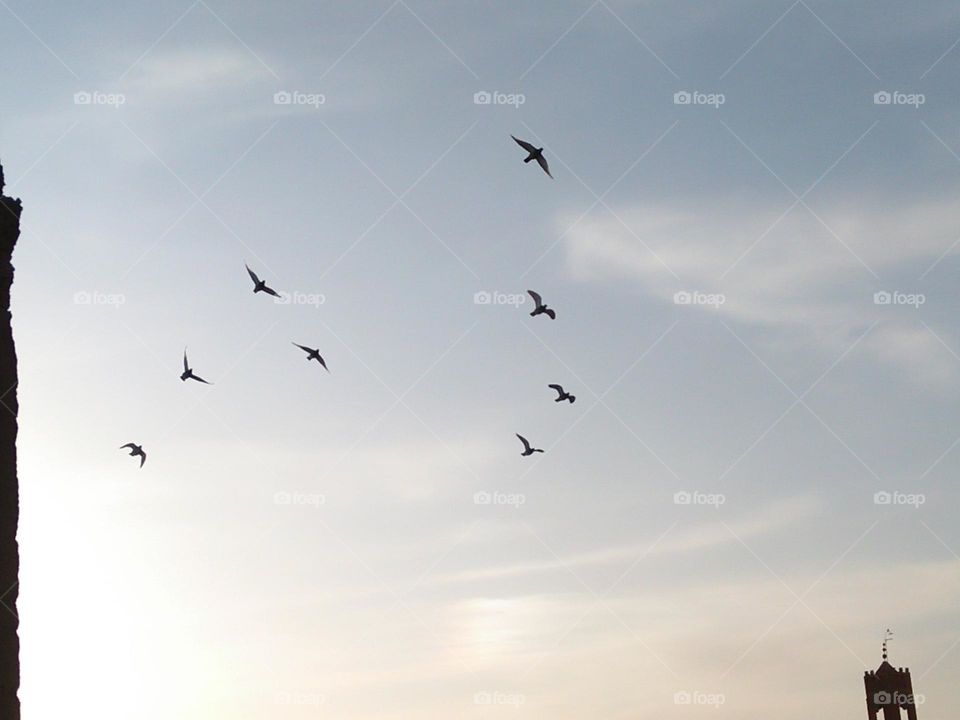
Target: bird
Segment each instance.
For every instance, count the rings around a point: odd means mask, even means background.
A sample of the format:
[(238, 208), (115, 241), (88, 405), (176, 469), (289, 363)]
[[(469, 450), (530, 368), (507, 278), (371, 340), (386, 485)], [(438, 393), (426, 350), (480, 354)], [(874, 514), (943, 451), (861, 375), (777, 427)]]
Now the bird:
[(555, 311), (544, 304), (540, 295), (536, 292), (532, 290), (526, 290), (535, 303), (535, 308), (530, 314), (531, 318), (541, 314), (545, 314), (552, 319), (556, 319)]
[(544, 450), (532, 447), (526, 438), (516, 433), (516, 437), (523, 443), (524, 449), (521, 456), (526, 457), (532, 455), (535, 453), (543, 453)]
[(526, 164), (535, 159), (545, 173), (553, 180), (547, 161), (543, 155), (544, 148), (538, 148), (528, 142), (519, 139), (511, 135), (515, 142), (528, 152), (528, 156), (524, 161)]
[(183, 361), (184, 371), (179, 378), (183, 381), (191, 379), (207, 384), (213, 384), (194, 374), (193, 370), (188, 366), (187, 353), (185, 348)]
[(266, 285), (266, 282), (262, 280), (245, 264), (245, 266), (250, 277), (254, 283), (254, 294), (261, 292), (267, 293), (278, 298), (281, 296), (276, 291)]
[(560, 402), (567, 400), (571, 404), (575, 403), (576, 398), (575, 396), (565, 391), (561, 385), (557, 384), (551, 384), (547, 386), (556, 391), (558, 395), (554, 402)]
[(307, 353), (307, 361), (316, 360), (323, 366), (325, 370), (329, 371), (323, 358), (320, 354), (319, 349), (314, 349), (292, 342), (292, 344)]
[(141, 446), (131, 442), (121, 446), (119, 449), (130, 449), (129, 456), (140, 456), (140, 467), (142, 468), (146, 459), (146, 454)]

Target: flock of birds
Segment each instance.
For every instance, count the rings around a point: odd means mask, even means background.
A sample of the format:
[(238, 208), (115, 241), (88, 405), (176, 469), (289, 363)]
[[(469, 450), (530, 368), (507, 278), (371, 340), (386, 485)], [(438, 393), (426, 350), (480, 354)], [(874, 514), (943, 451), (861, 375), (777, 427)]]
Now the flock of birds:
[[(514, 141), (529, 153), (523, 162), (528, 163), (535, 160), (547, 175), (552, 179), (548, 163), (543, 153), (544, 149), (511, 135)], [(531, 317), (543, 315), (555, 320), (556, 312), (544, 303), (541, 295), (533, 290), (526, 290), (534, 303), (534, 309), (529, 313)], [(267, 285), (249, 266), (245, 264), (247, 272), (254, 285), (253, 294), (264, 293), (280, 299), (281, 294)], [(197, 375), (190, 366), (186, 347), (183, 356), (183, 371), (180, 377), (181, 381), (192, 380), (209, 385), (213, 384)], [(315, 360), (329, 373), (327, 365), (319, 350), (294, 342), (294, 346), (305, 352), (307, 362)], [(147, 455), (142, 445), (131, 442), (121, 445), (120, 449), (128, 449), (130, 456), (140, 458), (140, 469), (146, 461)], [(566, 402), (573, 404), (577, 398), (568, 392), (560, 384), (550, 384), (546, 386), (558, 393), (555, 402)], [(528, 457), (538, 453), (544, 453), (543, 449), (533, 447), (525, 437), (517, 433), (516, 436), (524, 446), (521, 456)]]

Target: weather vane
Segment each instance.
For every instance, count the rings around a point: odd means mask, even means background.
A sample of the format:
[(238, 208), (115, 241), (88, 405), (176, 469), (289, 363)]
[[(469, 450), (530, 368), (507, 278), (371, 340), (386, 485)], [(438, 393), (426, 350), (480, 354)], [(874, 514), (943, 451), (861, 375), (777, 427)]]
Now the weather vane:
[(882, 646), (882, 659), (887, 661), (888, 657), (888, 642), (892, 639), (893, 635), (892, 631), (888, 627), (885, 631)]

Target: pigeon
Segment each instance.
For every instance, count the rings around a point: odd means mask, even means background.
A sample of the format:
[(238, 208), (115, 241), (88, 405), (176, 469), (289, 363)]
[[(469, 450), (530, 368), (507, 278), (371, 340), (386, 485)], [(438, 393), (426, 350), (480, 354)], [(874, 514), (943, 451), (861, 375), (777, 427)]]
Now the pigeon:
[(571, 404), (575, 403), (576, 397), (565, 391), (561, 385), (557, 384), (551, 384), (547, 386), (556, 391), (558, 395), (554, 402), (560, 402), (567, 400)]
[(191, 379), (207, 384), (212, 384), (202, 378), (194, 374), (192, 369), (189, 367), (187, 357), (186, 348), (185, 348), (183, 361), (184, 371), (179, 378), (183, 381)]
[(247, 271), (255, 286), (253, 290), (254, 294), (261, 292), (265, 292), (275, 297), (279, 298), (281, 296), (276, 291), (266, 285), (266, 282), (262, 280), (245, 264)]
[(522, 436), (516, 433), (516, 437), (523, 443), (524, 449), (521, 456), (526, 457), (532, 455), (535, 453), (543, 453), (544, 450), (536, 448), (531, 447), (530, 443)]
[(307, 361), (316, 360), (323, 366), (325, 370), (329, 371), (323, 358), (320, 354), (318, 349), (314, 349), (295, 343), (291, 343), (307, 353)]
[(545, 173), (552, 179), (547, 161), (543, 155), (544, 148), (537, 148), (530, 143), (519, 139), (511, 135), (515, 142), (528, 152), (528, 156), (524, 161), (526, 164), (535, 159)]
[(552, 319), (556, 319), (556, 315), (554, 310), (549, 308), (543, 303), (542, 298), (538, 293), (532, 290), (528, 290), (528, 292), (535, 304), (535, 308), (530, 314), (531, 318), (541, 314), (545, 314)]
[(146, 459), (146, 454), (141, 446), (131, 442), (120, 447), (119, 449), (123, 449), (130, 448), (129, 456), (140, 456), (140, 467), (142, 468)]

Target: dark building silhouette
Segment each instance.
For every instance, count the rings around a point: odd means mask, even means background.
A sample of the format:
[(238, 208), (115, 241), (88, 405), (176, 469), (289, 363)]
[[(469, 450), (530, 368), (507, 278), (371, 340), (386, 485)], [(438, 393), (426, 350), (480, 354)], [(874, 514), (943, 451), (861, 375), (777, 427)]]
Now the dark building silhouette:
[(0, 717), (4, 720), (17, 720), (20, 716), (18, 690), (20, 681), (18, 628), (19, 620), (17, 613), (19, 557), (17, 538), (19, 508), (16, 451), (18, 401), (17, 396), (17, 363), (12, 332), (10, 309), (10, 293), (13, 276), (12, 256), (20, 231), (21, 201), (3, 196), (4, 182), (2, 166), (0, 166), (0, 407), (0, 509)]
[(916, 707), (909, 668), (895, 668), (888, 662), (887, 643), (885, 638), (883, 649), (883, 661), (876, 671), (866, 671), (864, 677), (868, 720), (902, 720), (917, 720)]

